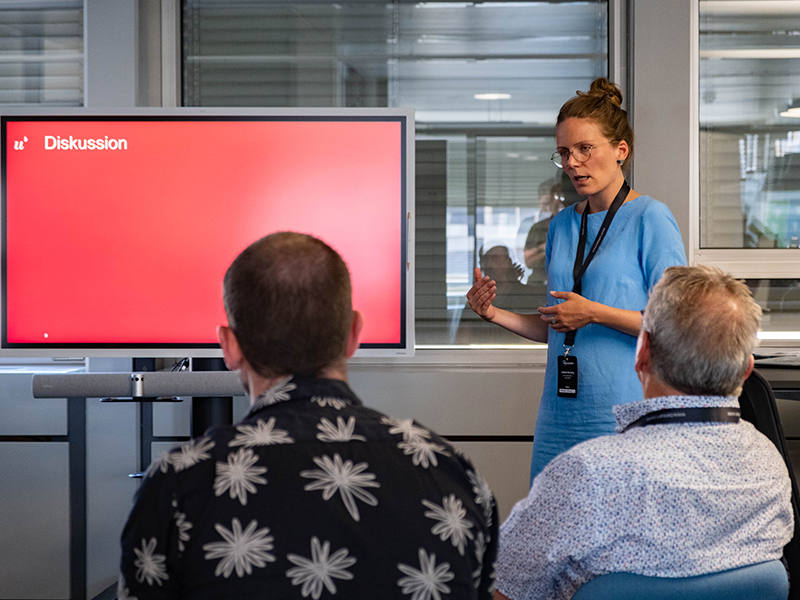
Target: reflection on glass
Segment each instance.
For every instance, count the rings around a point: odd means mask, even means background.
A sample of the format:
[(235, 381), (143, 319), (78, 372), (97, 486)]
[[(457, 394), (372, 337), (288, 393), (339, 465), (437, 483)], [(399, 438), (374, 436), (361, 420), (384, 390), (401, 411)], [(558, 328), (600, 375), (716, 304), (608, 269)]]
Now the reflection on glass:
[(0, 2), (0, 94), (0, 105), (24, 105), (37, 104), (55, 106), (82, 106), (84, 99), (84, 3), (80, 0), (61, 0), (56, 2), (31, 1), (25, 2)]
[(701, 248), (796, 248), (800, 243), (800, 121), (786, 112), (800, 97), (800, 2), (776, 2), (700, 1), (700, 48)]
[(800, 330), (800, 279), (748, 279), (744, 281), (751, 290), (756, 301), (762, 307), (762, 332), (791, 332)]
[(550, 195), (561, 174), (549, 159), (555, 149), (554, 128), (557, 111), (564, 101), (608, 71), (608, 0), (553, 2), (439, 2), (355, 0), (330, 4), (311, 0), (241, 0), (233, 3), (214, 0), (183, 0), (183, 106), (415, 107), (416, 115), (416, 265), (415, 274), (416, 340), (418, 345), (479, 344), (524, 344), (526, 340), (480, 320), (465, 304), (475, 266), (496, 270), (504, 284), (500, 302), (534, 311), (543, 302), (541, 293), (546, 281), (538, 254), (553, 207), (542, 200), (542, 185)]

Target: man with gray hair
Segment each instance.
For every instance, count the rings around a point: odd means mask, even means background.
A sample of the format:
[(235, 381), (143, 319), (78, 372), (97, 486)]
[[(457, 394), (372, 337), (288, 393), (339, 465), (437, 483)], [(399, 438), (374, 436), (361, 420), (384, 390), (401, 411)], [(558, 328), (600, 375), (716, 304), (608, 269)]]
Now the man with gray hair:
[(618, 434), (585, 441), (553, 459), (535, 480), (527, 498), (519, 502), (501, 528), (495, 599), (566, 599), (591, 578), (614, 571), (660, 577), (686, 577), (712, 573), (779, 558), (793, 531), (790, 482), (785, 464), (776, 447), (749, 423), (739, 419), (738, 395), (745, 378), (750, 374), (761, 312), (745, 285), (713, 267), (670, 267), (652, 292), (639, 335), (635, 368), (643, 385), (644, 400), (614, 406)]

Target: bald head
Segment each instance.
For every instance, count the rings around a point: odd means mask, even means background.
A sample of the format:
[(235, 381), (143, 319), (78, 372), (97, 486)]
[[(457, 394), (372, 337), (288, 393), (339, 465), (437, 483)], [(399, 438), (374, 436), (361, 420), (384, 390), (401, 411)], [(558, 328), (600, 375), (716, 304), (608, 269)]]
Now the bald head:
[(267, 236), (253, 243), (234, 260), (226, 273), (223, 284), (223, 299), (230, 327), (234, 333), (244, 356), (253, 369), (264, 378), (290, 374), (317, 375), (324, 369), (345, 358), (349, 331), (353, 318), (350, 277), (344, 261), (333, 249), (319, 239), (299, 233), (282, 232)]
[(653, 290), (642, 323), (642, 330), (649, 336), (652, 371), (657, 378), (682, 393), (693, 395), (716, 395), (727, 396), (739, 394), (743, 377), (749, 367), (751, 355), (757, 341), (757, 333), (760, 325), (761, 309), (754, 301), (746, 285), (715, 268), (703, 266), (689, 267), (670, 267)]

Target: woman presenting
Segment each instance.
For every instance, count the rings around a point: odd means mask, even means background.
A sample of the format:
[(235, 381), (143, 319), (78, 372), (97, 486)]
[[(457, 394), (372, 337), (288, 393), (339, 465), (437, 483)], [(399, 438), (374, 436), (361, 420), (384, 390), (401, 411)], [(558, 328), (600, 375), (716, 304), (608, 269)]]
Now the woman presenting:
[(556, 150), (551, 160), (569, 176), (577, 192), (587, 199), (554, 215), (547, 234), (545, 263), (548, 279), (548, 302), (537, 314), (520, 314), (495, 307), (496, 283), (475, 268), (475, 283), (466, 296), (471, 309), (484, 319), (534, 341), (547, 342), (548, 350), (544, 387), (535, 429), (531, 481), (554, 456), (582, 441), (614, 432), (612, 405), (642, 400), (642, 390), (633, 367), (636, 341), (649, 292), (669, 266), (687, 264), (680, 231), (669, 209), (662, 203), (629, 189), (622, 171), (633, 155), (633, 134), (625, 111), (621, 109), (622, 95), (618, 87), (603, 77), (594, 81), (588, 93), (580, 92), (562, 106), (556, 122)]

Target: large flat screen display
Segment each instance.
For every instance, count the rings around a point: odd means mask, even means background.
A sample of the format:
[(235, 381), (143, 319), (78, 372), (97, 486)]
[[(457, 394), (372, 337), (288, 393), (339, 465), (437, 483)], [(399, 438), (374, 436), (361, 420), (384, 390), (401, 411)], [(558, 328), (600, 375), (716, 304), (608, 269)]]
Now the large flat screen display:
[(351, 270), (354, 307), (365, 315), (360, 355), (407, 355), (413, 352), (413, 305), (410, 240), (413, 194), (413, 113), (401, 110), (353, 111), (193, 114), (189, 111), (101, 115), (78, 112), (2, 115), (2, 352), (7, 355), (133, 356), (218, 355), (215, 327), (226, 322), (221, 299), (221, 280), (231, 260), (249, 244), (268, 233), (288, 230), (314, 234), (341, 253)]

